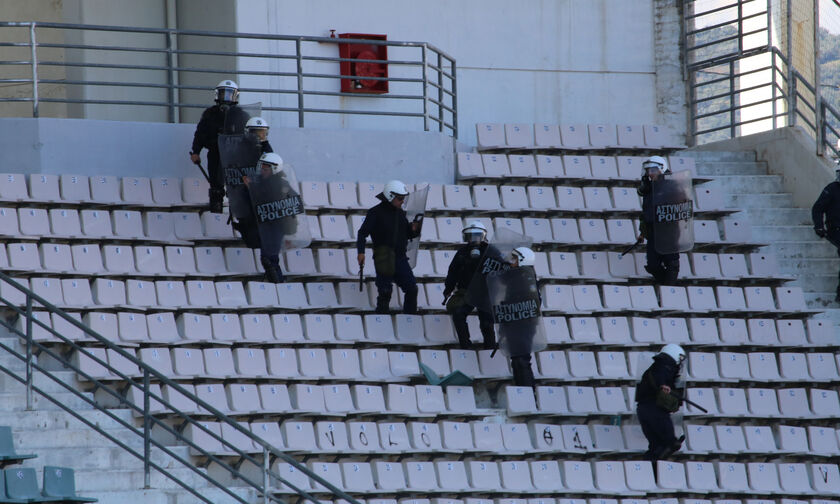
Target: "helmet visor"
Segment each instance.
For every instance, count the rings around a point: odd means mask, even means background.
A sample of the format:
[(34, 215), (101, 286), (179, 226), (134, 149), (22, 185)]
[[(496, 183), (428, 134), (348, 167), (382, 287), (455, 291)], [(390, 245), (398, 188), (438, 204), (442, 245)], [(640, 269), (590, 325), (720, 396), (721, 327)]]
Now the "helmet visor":
[(256, 136), (261, 142), (267, 140), (268, 128), (263, 127), (252, 127), (248, 129), (248, 133)]
[(661, 175), (662, 171), (662, 167), (663, 166), (658, 163), (650, 162), (646, 162), (644, 163), (643, 164), (643, 168), (647, 174), (650, 174), (652, 170), (654, 170)]
[(473, 245), (481, 243), (485, 232), (478, 230), (465, 230), (463, 234), (464, 240), (467, 243)]
[(236, 96), (236, 90), (232, 88), (217, 88), (217, 101), (224, 103), (230, 103), (235, 102)]

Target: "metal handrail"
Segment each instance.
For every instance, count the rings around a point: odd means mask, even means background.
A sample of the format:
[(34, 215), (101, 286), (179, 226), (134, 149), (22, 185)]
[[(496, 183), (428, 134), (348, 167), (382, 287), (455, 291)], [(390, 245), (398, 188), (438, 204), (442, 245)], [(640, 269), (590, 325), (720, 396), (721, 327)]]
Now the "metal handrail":
[[(153, 446), (237, 501), (244, 504), (248, 502), (193, 463), (151, 437), (152, 428), (159, 428), (219, 466), (236, 479), (263, 496), (263, 503), (284, 501), (271, 493), (271, 482), (276, 481), (287, 486), (304, 499), (317, 503), (317, 499), (271, 469), (271, 461), (282, 460), (327, 489), (333, 496), (354, 504), (359, 502), (288, 455), (273, 446), (177, 383), (72, 317), (0, 270), (0, 281), (13, 289), (15, 294), (25, 296), (23, 305), (0, 295), (0, 306), (9, 313), (26, 319), (24, 331), (17, 328), (12, 317), (0, 317), (0, 325), (22, 340), (26, 350), (23, 355), (0, 340), (0, 347), (25, 365), (24, 377), (8, 366), (0, 365), (0, 370), (26, 386), (26, 410), (32, 410), (34, 392), (47, 399), (129, 453), (143, 461), (145, 486), (150, 488), (150, 472), (154, 469), (204, 502), (212, 504), (211, 500), (150, 457)], [(262, 449), (262, 457), (256, 457), (241, 450), (207, 428), (189, 414), (179, 410), (163, 397), (151, 391), (150, 384), (152, 379), (173, 389), (205, 410), (217, 421), (238, 431)], [(144, 450), (140, 453), (87, 418), (83, 414), (33, 383), (36, 370), (143, 440)], [(41, 310), (54, 314), (81, 331), (87, 339), (116, 353), (140, 371), (142, 378), (129, 376), (54, 329), (33, 317), (33, 310), (36, 306)], [(142, 430), (126, 421), (44, 367), (34, 358), (36, 353), (47, 355), (74, 373), (77, 378), (91, 382), (95, 391), (100, 391), (142, 418)], [(188, 425), (209, 436), (239, 458), (239, 462), (233, 466), (215, 454), (201, 447), (181, 433)], [(115, 381), (123, 386), (118, 388), (84, 371), (68, 359), (75, 352), (101, 366), (116, 377)], [(52, 335), (69, 348), (68, 352), (62, 353), (34, 339), (34, 330), (36, 326)], [(175, 429), (150, 411), (152, 401), (160, 403), (171, 416), (183, 423)], [(238, 469), (243, 461), (247, 461), (263, 469), (263, 482), (255, 482)], [(143, 403), (140, 407), (128, 398), (132, 387), (142, 392)]]
[[(0, 22), (0, 28), (29, 28), (29, 42), (7, 41), (0, 38), (0, 47), (30, 48), (29, 59), (0, 60), (0, 65), (31, 67), (31, 77), (0, 79), (0, 84), (30, 84), (33, 92), (28, 96), (8, 96), (0, 98), (0, 102), (32, 103), (32, 117), (40, 116), (40, 103), (123, 105), (166, 108), (169, 122), (177, 122), (177, 109), (205, 108), (208, 104), (183, 102), (178, 95), (178, 90), (213, 90), (210, 86), (180, 85), (178, 77), (181, 73), (265, 77), (288, 77), (297, 82), (290, 87), (273, 89), (241, 87), (239, 91), (277, 95), (298, 95), (296, 106), (265, 106), (265, 111), (297, 113), (299, 127), (304, 127), (306, 115), (312, 113), (341, 115), (390, 116), (423, 119), (425, 132), (434, 129), (458, 137), (456, 83), (456, 60), (451, 56), (428, 42), (420, 42), (207, 31), (41, 22)], [(380, 63), (419, 70), (418, 76), (363, 76), (364, 81), (392, 82), (420, 88), (416, 91), (379, 94), (352, 93), (319, 89), (315, 86), (306, 86), (306, 80), (357, 80), (360, 76), (337, 73), (327, 74), (304, 69), (303, 62), (326, 63), (340, 63), (349, 62)], [(163, 36), (160, 45), (152, 47), (111, 44), (98, 46), (80, 43), (38, 43), (35, 30), (54, 29), (68, 31), (96, 31), (158, 35)], [(38, 91), (39, 84), (70, 86), (107, 86), (115, 89), (144, 87), (168, 90), (165, 100), (112, 97), (108, 99), (85, 98), (41, 97)], [(326, 44), (356, 44), (419, 49), (418, 59), (405, 58), (382, 60), (333, 57), (306, 53), (303, 43)], [(294, 51), (282, 53), (188, 49), (176, 47), (175, 37), (201, 37), (294, 42)], [(161, 64), (97, 63), (82, 61), (43, 61), (38, 58), (38, 48), (127, 53), (142, 53), (165, 56), (166, 62)], [(89, 80), (85, 79), (38, 79), (38, 69), (43, 67), (128, 70), (166, 73), (165, 77), (155, 76), (147, 82)], [(190, 55), (297, 62), (295, 71), (277, 72), (241, 69), (205, 68), (179, 65), (177, 57)], [(365, 98), (365, 108), (351, 109), (331, 107), (325, 103), (306, 103), (306, 98), (319, 96)], [(386, 104), (395, 100), (407, 100), (421, 103), (416, 111), (389, 111)], [(430, 124), (430, 119), (436, 119), (437, 128)]]

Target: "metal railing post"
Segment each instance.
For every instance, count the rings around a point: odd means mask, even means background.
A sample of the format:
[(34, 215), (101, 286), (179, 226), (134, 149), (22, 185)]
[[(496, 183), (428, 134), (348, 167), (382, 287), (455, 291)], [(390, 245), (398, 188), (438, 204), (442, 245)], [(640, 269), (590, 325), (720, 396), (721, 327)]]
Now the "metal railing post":
[(817, 111), (818, 116), (817, 119), (817, 126), (816, 130), (817, 138), (817, 155), (822, 157), (825, 153), (826, 123), (826, 109), (824, 103), (820, 101)]
[[(797, 93), (797, 86), (795, 78), (791, 72), (791, 79), (788, 86), (789, 91), (788, 116), (788, 126), (794, 126), (796, 123)], [(788, 66), (790, 69), (790, 62), (788, 62)]]
[(736, 94), (735, 87), (736, 83), (735, 76), (735, 62), (731, 61), (729, 64), (729, 93), (730, 115), (730, 138), (735, 138), (737, 130), (736, 127), (737, 120), (736, 115)]
[(270, 498), (269, 500), (270, 477), (270, 453), (267, 447), (263, 447), (263, 471), (264, 475), (263, 482), (263, 500), (264, 504), (269, 504)]
[(302, 51), (301, 39), (299, 37), (296, 41), (296, 55), (297, 77), (298, 114), (298, 120), (300, 129), (304, 127), (304, 103), (303, 84)]
[(422, 49), (422, 75), (423, 97), (423, 109), (424, 131), (429, 131), (428, 96), (428, 92), (427, 85), (428, 87), (427, 70), (427, 48), (426, 44), (423, 44)]
[(144, 369), (143, 380), (143, 414), (144, 456), (143, 460), (144, 466), (144, 484), (145, 488), (151, 488), (150, 475), (151, 468), (150, 463), (151, 439), (150, 392), (150, 377), (148, 369)]
[(458, 119), (457, 115), (458, 111), (457, 104), (457, 87), (456, 68), (456, 64), (454, 60), (451, 60), (451, 77), (452, 89), (451, 87), (452, 95), (453, 132), (453, 136), (457, 141), (458, 135)]
[(33, 22), (30, 25), (30, 38), (31, 54), (32, 76), (32, 88), (33, 106), (32, 113), (34, 118), (39, 117), (39, 97), (38, 82), (39, 82), (37, 66), (37, 48), (35, 28), (37, 23)]
[(173, 51), (174, 43), (173, 44), (174, 33), (170, 31), (166, 36), (166, 45), (167, 53), (166, 53), (168, 96), (169, 101), (168, 112), (168, 122), (172, 123), (176, 122), (176, 106), (175, 73), (174, 69), (175, 65), (174, 58), (175, 55)]
[(25, 363), (26, 401), (26, 410), (29, 411), (33, 410), (33, 392), (32, 388), (33, 382), (33, 366), (32, 359), (33, 333), (32, 328), (33, 324), (32, 317), (32, 297), (27, 294), (26, 301), (26, 359)]
[(441, 53), (437, 53), (438, 97), (439, 106), (438, 104), (439, 131), (444, 132), (444, 108), (443, 71), (443, 59)]

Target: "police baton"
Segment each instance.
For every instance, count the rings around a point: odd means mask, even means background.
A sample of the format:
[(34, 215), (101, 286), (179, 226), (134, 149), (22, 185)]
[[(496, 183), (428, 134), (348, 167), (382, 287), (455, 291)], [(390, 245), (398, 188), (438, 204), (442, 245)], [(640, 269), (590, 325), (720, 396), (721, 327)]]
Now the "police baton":
[(360, 265), (359, 278), (359, 292), (363, 292), (364, 276), (363, 269), (363, 265)]
[(697, 409), (698, 409), (704, 413), (710, 413), (707, 409), (695, 402), (690, 400), (685, 397), (675, 393), (673, 390), (669, 394), (679, 399), (689, 405)]
[(209, 184), (210, 180), (209, 176), (208, 174), (204, 168), (201, 163), (201, 161), (195, 163), (199, 168), (205, 178), (208, 182)]
[(644, 239), (644, 235), (640, 234), (637, 238), (635, 242), (623, 251), (621, 253), (619, 257), (622, 257), (634, 250)]

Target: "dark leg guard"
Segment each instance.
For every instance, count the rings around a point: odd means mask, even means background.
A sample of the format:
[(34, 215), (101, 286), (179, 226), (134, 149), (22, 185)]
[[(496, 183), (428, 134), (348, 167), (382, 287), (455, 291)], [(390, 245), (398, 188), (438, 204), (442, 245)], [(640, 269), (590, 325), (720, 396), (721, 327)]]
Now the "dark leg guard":
[(491, 315), (489, 313), (478, 310), (479, 324), (483, 339), (483, 348), (487, 350), (490, 349), (494, 349), (496, 340), (493, 320)]
[(678, 279), (680, 267), (679, 259), (674, 260), (670, 260), (664, 264), (664, 271), (663, 280), (666, 285), (674, 285)]
[(222, 214), (223, 212), (223, 200), (225, 193), (224, 188), (217, 188), (211, 187), (209, 190), (209, 210), (211, 213)]
[(390, 313), (390, 302), (393, 288), (390, 281), (384, 282), (378, 277), (376, 282), (377, 288), (377, 296), (375, 312), (379, 314), (386, 314)]
[(535, 385), (535, 380), (531, 366), (531, 353), (523, 356), (511, 356), (511, 364), (515, 386), (532, 387)]
[(673, 452), (674, 446), (677, 450), (682, 443), (675, 437), (673, 424), (670, 414), (651, 403), (638, 403), (637, 408), (637, 414), (643, 432), (649, 443), (649, 447), (646, 456), (655, 466), (656, 461)]
[(417, 314), (417, 308), (418, 288), (415, 283), (413, 286), (406, 288), (404, 292), (403, 307), (403, 313), (408, 314)]
[(274, 283), (281, 283), (285, 280), (279, 265), (279, 256), (275, 255), (273, 256), (261, 256), (261, 263), (265, 271), (265, 278), (267, 282)]
[(466, 319), (468, 315), (474, 308), (466, 304), (462, 304), (450, 312), (457, 336), (460, 348), (465, 349), (470, 349), (470, 338), (468, 324)]

